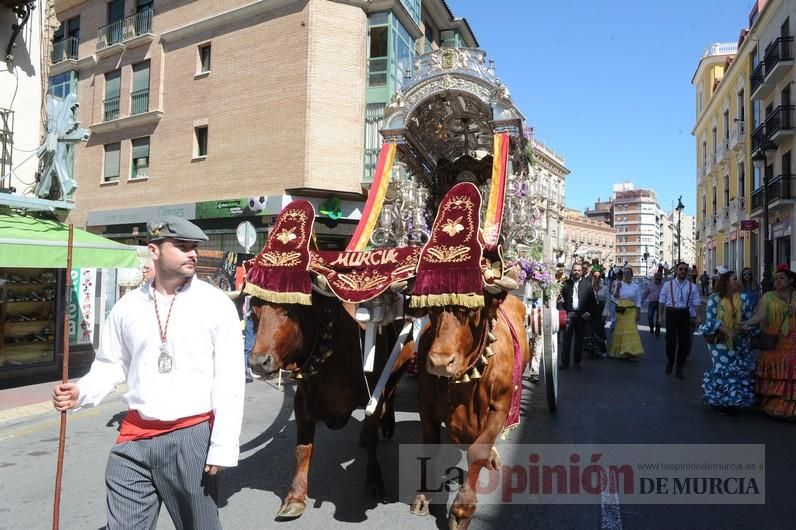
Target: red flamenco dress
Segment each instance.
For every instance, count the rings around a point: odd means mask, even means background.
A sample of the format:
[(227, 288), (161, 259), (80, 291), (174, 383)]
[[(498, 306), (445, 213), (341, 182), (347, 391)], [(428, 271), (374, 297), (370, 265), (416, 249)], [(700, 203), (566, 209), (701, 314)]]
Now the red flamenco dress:
[(757, 362), (755, 391), (762, 397), (761, 408), (770, 416), (787, 420), (796, 421), (796, 312), (788, 310), (789, 304), (776, 296), (774, 292), (769, 292), (762, 297), (761, 302), (765, 304), (765, 332), (780, 335), (775, 350), (762, 350)]

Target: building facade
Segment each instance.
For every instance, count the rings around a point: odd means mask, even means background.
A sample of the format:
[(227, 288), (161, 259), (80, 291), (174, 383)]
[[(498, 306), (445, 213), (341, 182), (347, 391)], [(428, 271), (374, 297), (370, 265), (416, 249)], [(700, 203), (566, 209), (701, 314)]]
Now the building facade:
[[(0, 3), (0, 47), (5, 51), (13, 39), (11, 56), (6, 59), (0, 72), (0, 192), (32, 195), (38, 163), (35, 151), (41, 143), (42, 83), (41, 59), (42, 47), (42, 34), (46, 24), (46, 9), (32, 9), (25, 23), (11, 8), (16, 2)], [(12, 29), (14, 25), (21, 26), (15, 36)]]
[(190, 2), (139, 0), (56, 0), (55, 7), (61, 26), (53, 41), (49, 83), (52, 94), (77, 91), (81, 122), (91, 130), (91, 139), (76, 152), (75, 171), (79, 182), (72, 222), (124, 242), (139, 242), (148, 218), (165, 213), (193, 219), (212, 237), (208, 249), (239, 250), (234, 230), (241, 220), (252, 220), (259, 236), (255, 248), (262, 245), (269, 221), (294, 197), (310, 198), (323, 222), (315, 223), (320, 245), (335, 249), (353, 230), (361, 207), (363, 183), (367, 183), (370, 149), (378, 148), (379, 112), (400, 85), (416, 54), (438, 46), (478, 46), (467, 22), (453, 17), (444, 1), (397, 0), (384, 2), (315, 0)]
[(616, 262), (620, 264), (629, 264), (636, 272), (648, 270), (662, 261), (663, 243), (663, 213), (659, 206), (656, 191), (648, 189), (635, 189), (632, 183), (615, 184), (613, 197), (614, 209), (614, 225), (616, 229)]
[(562, 210), (564, 203), (566, 177), (570, 174), (570, 170), (566, 167), (564, 158), (534, 138), (532, 142), (535, 162), (536, 181), (532, 188), (531, 193), (540, 198), (541, 205), (542, 221), (541, 225), (544, 232), (545, 259), (549, 261), (557, 261), (563, 254), (567, 245), (563, 220)]
[(583, 214), (589, 219), (603, 222), (613, 227), (614, 225), (614, 209), (613, 200), (601, 201), (599, 197), (592, 208), (588, 208)]
[[(696, 224), (694, 216), (680, 213), (674, 211), (663, 216), (662, 223), (662, 235), (661, 262), (667, 270), (680, 260), (692, 265), (697, 264), (695, 246)], [(680, 237), (678, 239), (678, 221), (679, 223), (679, 233)]]
[(563, 207), (562, 212), (566, 241), (566, 245), (563, 262), (568, 269), (577, 260), (589, 260), (596, 259), (601, 263), (608, 265), (616, 263), (616, 229), (609, 226), (603, 222), (587, 218), (579, 211)]
[[(772, 243), (772, 263), (789, 263), (792, 268), (796, 267), (791, 244), (794, 220), (794, 199), (796, 195), (791, 158), (794, 142), (794, 112), (790, 88), (794, 78), (793, 24), (796, 19), (796, 6), (791, 2), (780, 0), (759, 1), (751, 9), (748, 28), (742, 30), (738, 43), (715, 44), (706, 49), (692, 80), (696, 90), (696, 124), (693, 130), (696, 142), (697, 208), (696, 255), (699, 268), (711, 270), (721, 265), (737, 270), (750, 265), (758, 279), (763, 275), (765, 241)], [(764, 229), (766, 208), (768, 212), (768, 234)]]

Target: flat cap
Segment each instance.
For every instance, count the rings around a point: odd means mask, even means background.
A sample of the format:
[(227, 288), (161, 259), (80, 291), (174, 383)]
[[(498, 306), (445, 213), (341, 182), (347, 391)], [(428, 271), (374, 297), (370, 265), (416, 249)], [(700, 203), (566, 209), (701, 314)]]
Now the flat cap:
[(186, 219), (174, 216), (167, 216), (151, 220), (147, 224), (148, 242), (164, 240), (168, 238), (196, 242), (208, 240), (208, 236), (197, 226)]

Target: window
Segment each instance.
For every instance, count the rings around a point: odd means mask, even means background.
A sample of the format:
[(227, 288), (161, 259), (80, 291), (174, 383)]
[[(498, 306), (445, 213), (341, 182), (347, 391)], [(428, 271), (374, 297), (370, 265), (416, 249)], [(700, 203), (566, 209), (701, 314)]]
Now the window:
[(112, 144), (106, 144), (104, 147), (105, 154), (104, 159), (104, 165), (103, 182), (115, 182), (119, 180), (120, 170), (120, 143), (114, 143)]
[(146, 137), (132, 140), (132, 164), (131, 179), (145, 178), (149, 176), (149, 156), (150, 138)]
[(206, 157), (208, 150), (208, 127), (206, 126), (195, 127), (195, 144), (194, 157)]
[(745, 167), (744, 163), (739, 163), (737, 167), (738, 179), (738, 197), (741, 198), (745, 197), (746, 192), (745, 185)]
[(389, 48), (388, 41), (389, 37), (388, 16), (385, 12), (373, 15), (369, 19), (369, 40), (368, 75), (368, 86), (387, 86), (387, 77)]
[(715, 160), (717, 148), (717, 128), (713, 126), (712, 131), (712, 151), (714, 159)]
[(49, 78), (49, 93), (54, 96), (63, 98), (70, 93), (76, 93), (77, 85), (77, 73), (71, 70), (61, 74)]
[(723, 120), (724, 134), (723, 136), (725, 141), (729, 141), (729, 128), (730, 130), (729, 121), (729, 110), (725, 110), (723, 114)]
[(730, 193), (729, 186), (729, 176), (728, 174), (724, 176), (724, 183), (723, 181), (724, 188), (723, 192), (724, 198), (724, 205), (725, 207), (729, 206), (729, 197)]
[(149, 111), (149, 94), (150, 64), (148, 60), (144, 62), (133, 65), (133, 76), (131, 98), (131, 115), (141, 114)]
[(740, 120), (740, 122), (743, 122), (745, 115), (745, 108), (744, 93), (743, 89), (738, 92), (737, 97), (737, 120)]
[(440, 46), (444, 48), (457, 48), (462, 46), (461, 39), (459, 33), (455, 30), (444, 30), (440, 32)]
[(203, 73), (210, 72), (211, 68), (211, 45), (212, 44), (209, 43), (199, 46), (198, 50), (199, 54), (199, 73)]
[(120, 100), (120, 76), (120, 70), (116, 70), (105, 74), (105, 88), (104, 111), (104, 121), (113, 120), (119, 118)]
[(52, 47), (51, 62), (54, 64), (67, 59), (78, 59), (78, 50), (80, 27), (80, 17), (76, 16), (61, 23), (60, 27), (54, 34)]

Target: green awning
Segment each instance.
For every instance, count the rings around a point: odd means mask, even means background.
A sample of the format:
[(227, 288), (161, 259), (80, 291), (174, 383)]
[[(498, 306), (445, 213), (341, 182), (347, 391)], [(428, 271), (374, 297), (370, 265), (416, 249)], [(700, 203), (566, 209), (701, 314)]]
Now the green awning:
[[(59, 222), (28, 216), (9, 213), (0, 213), (0, 267), (53, 268), (66, 268), (67, 258), (68, 226)], [(72, 266), (76, 268), (138, 268), (139, 262), (135, 247), (120, 244), (100, 236), (74, 228), (73, 239), (73, 257)]]

